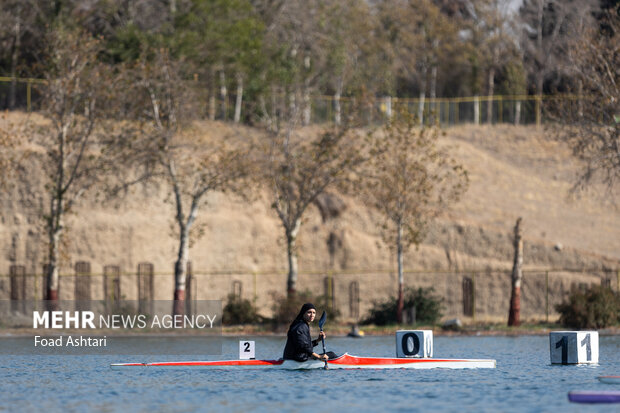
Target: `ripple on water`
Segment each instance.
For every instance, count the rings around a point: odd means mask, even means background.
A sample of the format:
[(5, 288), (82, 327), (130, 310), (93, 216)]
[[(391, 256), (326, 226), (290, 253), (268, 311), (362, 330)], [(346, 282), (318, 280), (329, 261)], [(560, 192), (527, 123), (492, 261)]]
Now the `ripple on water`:
[[(316, 411), (318, 406), (328, 410), (351, 411), (385, 410), (398, 411), (493, 411), (581, 411), (582, 407), (569, 404), (566, 395), (569, 390), (602, 389), (595, 376), (620, 373), (620, 361), (617, 355), (620, 347), (620, 337), (600, 337), (600, 366), (550, 366), (547, 336), (539, 337), (436, 337), (435, 342), (435, 357), (497, 358), (497, 368), (486, 370), (396, 370), (228, 371), (139, 369), (135, 371), (114, 371), (108, 368), (111, 362), (127, 361), (126, 357), (102, 356), (69, 357), (65, 356), (0, 356), (0, 377), (3, 393), (1, 405), (15, 411), (61, 410), (124, 411), (267, 411), (281, 410)], [(368, 356), (385, 356), (394, 354), (394, 337), (369, 337), (362, 340), (330, 337), (330, 348), (335, 351)], [(284, 338), (260, 337), (257, 341), (257, 358), (272, 358), (281, 353)], [(223, 347), (224, 354), (210, 359), (235, 359), (239, 340), (226, 337)], [(588, 406), (588, 412), (609, 412), (609, 407)]]

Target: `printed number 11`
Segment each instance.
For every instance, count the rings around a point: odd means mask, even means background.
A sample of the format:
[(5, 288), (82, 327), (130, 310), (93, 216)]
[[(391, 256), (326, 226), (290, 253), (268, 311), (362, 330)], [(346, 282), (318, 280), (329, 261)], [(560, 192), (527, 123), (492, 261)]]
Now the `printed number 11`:
[[(568, 364), (568, 339), (565, 335), (556, 343), (555, 347), (556, 349), (562, 347), (562, 364)], [(592, 354), (590, 334), (586, 334), (585, 338), (579, 344), (586, 347), (586, 351), (587, 361), (592, 361)]]

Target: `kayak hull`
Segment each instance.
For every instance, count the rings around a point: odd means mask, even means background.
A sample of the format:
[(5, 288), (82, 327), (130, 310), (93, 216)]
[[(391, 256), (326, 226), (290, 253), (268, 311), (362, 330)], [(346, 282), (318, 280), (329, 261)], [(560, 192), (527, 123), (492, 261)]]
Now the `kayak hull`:
[(568, 393), (568, 397), (569, 401), (576, 403), (586, 403), (590, 404), (599, 403), (620, 403), (620, 391), (572, 391)]
[[(444, 359), (422, 358), (394, 358), (360, 357), (345, 354), (339, 357), (328, 361), (327, 369), (431, 369), (435, 368), (458, 369), (485, 368), (496, 368), (496, 361), (488, 359)], [(120, 363), (111, 365), (111, 369), (122, 369), (140, 367), (155, 367), (175, 369), (212, 369), (217, 370), (260, 369), (302, 370), (325, 369), (325, 362), (317, 360), (302, 362), (281, 360), (241, 360), (207, 361), (169, 362), (145, 363)]]
[(612, 384), (620, 384), (620, 376), (599, 376), (598, 379), (601, 383)]

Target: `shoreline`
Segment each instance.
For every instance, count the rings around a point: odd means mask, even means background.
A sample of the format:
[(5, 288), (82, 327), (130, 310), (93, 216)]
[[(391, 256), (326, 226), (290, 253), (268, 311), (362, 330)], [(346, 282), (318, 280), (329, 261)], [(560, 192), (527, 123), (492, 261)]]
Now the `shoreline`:
[[(600, 336), (611, 336), (620, 335), (620, 326), (616, 326), (597, 330), (593, 329), (573, 329), (557, 325), (529, 326), (509, 328), (504, 325), (484, 325), (470, 326), (466, 325), (456, 331), (444, 330), (440, 327), (424, 326), (391, 326), (387, 327), (367, 326), (360, 326), (359, 329), (364, 335), (358, 338), (381, 336), (394, 336), (397, 330), (432, 330), (435, 337), (466, 337), (477, 336), (481, 337), (500, 336), (514, 337), (519, 336), (542, 336), (547, 335), (552, 331), (598, 331)], [(221, 333), (210, 333), (206, 334), (201, 330), (186, 330), (182, 333), (173, 331), (132, 331), (100, 330), (96, 331), (82, 330), (71, 330), (54, 332), (54, 335), (84, 334), (113, 336), (118, 337), (176, 337), (189, 336), (194, 337), (198, 336), (213, 337), (217, 336), (226, 337), (248, 336), (275, 337), (286, 337), (286, 331), (268, 329), (263, 326), (227, 326), (222, 328)], [(14, 338), (31, 337), (35, 335), (43, 335), (41, 330), (29, 328), (8, 328), (0, 330), (0, 338)], [(332, 337), (347, 337), (351, 330), (350, 326), (335, 326), (324, 330)]]

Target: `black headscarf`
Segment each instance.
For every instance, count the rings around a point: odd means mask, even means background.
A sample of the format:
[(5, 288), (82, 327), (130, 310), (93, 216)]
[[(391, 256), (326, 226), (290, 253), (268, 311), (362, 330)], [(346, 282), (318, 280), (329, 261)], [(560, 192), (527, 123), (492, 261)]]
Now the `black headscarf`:
[(300, 311), (296, 317), (292, 322), (289, 327), (289, 331), (295, 324), (301, 320), (303, 320), (303, 317), (306, 312), (311, 309), (315, 309), (316, 311), (316, 307), (311, 303), (306, 303), (302, 306)]

